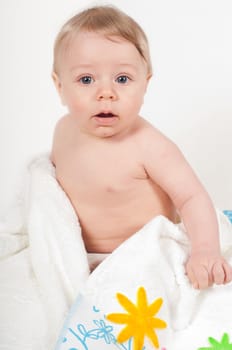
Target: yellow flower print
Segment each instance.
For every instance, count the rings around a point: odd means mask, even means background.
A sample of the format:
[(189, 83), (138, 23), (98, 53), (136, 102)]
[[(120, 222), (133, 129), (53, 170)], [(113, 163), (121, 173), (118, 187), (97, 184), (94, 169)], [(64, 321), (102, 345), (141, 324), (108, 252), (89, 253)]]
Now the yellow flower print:
[(121, 305), (128, 313), (113, 313), (106, 316), (109, 321), (120, 324), (127, 324), (121, 331), (118, 335), (117, 340), (120, 344), (126, 341), (133, 336), (133, 350), (142, 350), (145, 336), (147, 336), (155, 347), (159, 349), (159, 343), (158, 338), (156, 334), (155, 329), (162, 329), (167, 327), (166, 322), (158, 318), (154, 317), (158, 312), (163, 302), (162, 298), (157, 299), (149, 305), (148, 305), (146, 293), (145, 289), (142, 287), (140, 287), (137, 292), (137, 301), (136, 305), (131, 302), (126, 296), (120, 293), (116, 294), (118, 301)]

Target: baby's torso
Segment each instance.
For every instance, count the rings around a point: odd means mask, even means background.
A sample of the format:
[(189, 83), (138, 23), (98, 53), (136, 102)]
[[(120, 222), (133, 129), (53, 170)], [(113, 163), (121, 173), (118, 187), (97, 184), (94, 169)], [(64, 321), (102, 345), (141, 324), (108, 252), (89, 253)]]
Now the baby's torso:
[(68, 196), (79, 218), (82, 229), (83, 238), (88, 252), (106, 253), (111, 252), (126, 239), (145, 225), (150, 220), (155, 216), (160, 215), (164, 215), (174, 221), (175, 219), (175, 211), (172, 203), (167, 195), (155, 184), (150, 180), (143, 166), (141, 157), (135, 144), (133, 143), (117, 145), (109, 143), (108, 147), (102, 144), (80, 146), (79, 148), (73, 148), (65, 149), (56, 156), (56, 173), (57, 179)]

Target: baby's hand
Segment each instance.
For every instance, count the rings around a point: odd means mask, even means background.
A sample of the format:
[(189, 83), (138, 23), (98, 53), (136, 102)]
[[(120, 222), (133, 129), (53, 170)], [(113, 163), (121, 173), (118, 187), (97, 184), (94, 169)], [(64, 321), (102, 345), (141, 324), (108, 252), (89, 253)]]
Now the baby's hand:
[(221, 255), (214, 254), (203, 252), (194, 252), (190, 257), (186, 264), (186, 272), (188, 277), (194, 288), (199, 289), (204, 289), (210, 286), (214, 283), (218, 284), (222, 284), (229, 283), (232, 279), (232, 268)]

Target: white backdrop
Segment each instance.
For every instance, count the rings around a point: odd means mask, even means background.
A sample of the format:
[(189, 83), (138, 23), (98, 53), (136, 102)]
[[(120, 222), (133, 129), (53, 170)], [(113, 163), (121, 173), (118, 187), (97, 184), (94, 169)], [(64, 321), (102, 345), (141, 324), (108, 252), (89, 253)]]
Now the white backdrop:
[[(147, 33), (150, 43), (154, 69), (154, 74), (141, 114), (159, 128), (178, 144), (199, 176), (219, 208), (232, 209), (232, 47), (231, 43), (232, 33), (232, 0), (144, 0), (112, 0), (111, 3), (119, 7), (137, 20)], [(45, 0), (0, 0), (0, 90), (1, 94), (0, 111), (0, 215), (6, 212), (10, 204), (14, 199), (22, 179), (23, 170), (30, 159), (39, 153), (50, 151), (54, 124), (65, 112), (58, 99), (50, 77), (52, 62), (52, 50), (54, 38), (60, 27), (67, 18), (89, 5), (108, 3), (104, 1)]]

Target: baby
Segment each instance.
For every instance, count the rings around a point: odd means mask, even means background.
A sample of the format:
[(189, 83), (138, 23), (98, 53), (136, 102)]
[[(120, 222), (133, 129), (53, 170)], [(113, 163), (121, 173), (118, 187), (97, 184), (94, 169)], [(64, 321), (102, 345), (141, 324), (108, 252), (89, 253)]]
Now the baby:
[(83, 11), (72, 18), (63, 26), (55, 42), (54, 55), (53, 79), (62, 102), (68, 108), (68, 114), (59, 120), (55, 129), (51, 158), (55, 167), (57, 179), (69, 198), (79, 218), (87, 253), (110, 253), (134, 233), (140, 229), (155, 216), (162, 215), (175, 223), (179, 215), (185, 226), (191, 245), (191, 251), (186, 266), (186, 272), (193, 286), (202, 289), (211, 285), (227, 283), (232, 280), (232, 268), (222, 257), (220, 251), (218, 225), (214, 208), (209, 196), (190, 166), (176, 145), (143, 118), (139, 114), (149, 81), (152, 75), (152, 70), (147, 39), (142, 29), (133, 19), (114, 7), (108, 6), (98, 6)]

